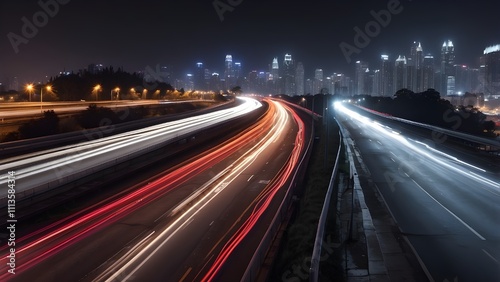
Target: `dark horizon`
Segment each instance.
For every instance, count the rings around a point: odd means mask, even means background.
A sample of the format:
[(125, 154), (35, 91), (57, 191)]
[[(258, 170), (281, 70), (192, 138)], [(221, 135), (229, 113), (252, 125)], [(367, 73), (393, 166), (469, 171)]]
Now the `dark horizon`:
[[(11, 42), (14, 34), (22, 37), (23, 16), (33, 23), (33, 17), (44, 10), (37, 1), (13, 2), (0, 2), (0, 32), (3, 36), (0, 42), (1, 65), (0, 72), (0, 82), (5, 82), (6, 78), (17, 76), (20, 84), (39, 81), (63, 71), (77, 71), (85, 68), (92, 63), (98, 63), (131, 72), (144, 70), (148, 66), (154, 68), (157, 64), (173, 66), (175, 73), (181, 75), (194, 70), (197, 61), (203, 62), (206, 67), (214, 71), (222, 71), (225, 55), (230, 53), (235, 61), (241, 61), (245, 75), (252, 70), (266, 71), (273, 58), (277, 56), (281, 64), (285, 53), (290, 53), (295, 61), (304, 63), (305, 78), (312, 77), (315, 68), (322, 68), (326, 76), (338, 71), (352, 76), (355, 60), (369, 61), (369, 67), (375, 69), (381, 54), (388, 54), (392, 62), (399, 55), (408, 55), (412, 41), (421, 41), (424, 54), (431, 53), (437, 60), (440, 55), (440, 47), (445, 40), (452, 40), (455, 46), (456, 63), (479, 67), (479, 59), (485, 47), (500, 43), (500, 38), (495, 23), (496, 4), (491, 1), (476, 2), (443, 0), (410, 1), (406, 0), (372, 1), (365, 0), (354, 3), (343, 1), (316, 1), (305, 3), (292, 2), (234, 1), (239, 4), (224, 12), (217, 12), (214, 3), (221, 9), (226, 2), (221, 0), (200, 3), (193, 1), (169, 1), (165, 4), (152, 1), (134, 2), (65, 0), (48, 0), (41, 3), (58, 3), (57, 10), (52, 6), (53, 15), (38, 17), (42, 23), (32, 37), (15, 47)], [(388, 9), (388, 5), (397, 5), (399, 13), (392, 14), (387, 26), (382, 28), (358, 54), (353, 54), (349, 64), (338, 46), (343, 42), (354, 46), (355, 26), (364, 30), (367, 23), (374, 20), (371, 11), (377, 12)]]

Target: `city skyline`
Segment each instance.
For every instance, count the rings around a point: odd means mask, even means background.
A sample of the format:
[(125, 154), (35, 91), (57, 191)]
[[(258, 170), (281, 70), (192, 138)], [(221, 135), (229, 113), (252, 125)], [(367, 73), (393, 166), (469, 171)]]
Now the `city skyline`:
[[(374, 19), (372, 14), (387, 10), (392, 1), (363, 1), (357, 4), (326, 1), (316, 1), (306, 4), (283, 2), (241, 1), (229, 10), (217, 10), (217, 1), (201, 4), (174, 2), (160, 4), (152, 2), (117, 4), (109, 2), (47, 0), (38, 2), (2, 2), (0, 31), (4, 36), (0, 43), (1, 62), (0, 80), (15, 76), (24, 81), (36, 81), (63, 71), (76, 71), (92, 63), (101, 63), (108, 66), (121, 67), (130, 73), (160, 64), (173, 66), (177, 73), (193, 72), (195, 63), (201, 62), (213, 69), (223, 72), (219, 59), (229, 53), (239, 59), (246, 73), (251, 70), (267, 70), (271, 58), (289, 53), (304, 65), (306, 78), (313, 77), (315, 69), (322, 68), (327, 75), (334, 72), (351, 73), (356, 60), (365, 60), (372, 64), (380, 54), (387, 54), (392, 58), (405, 51), (409, 42), (418, 41), (423, 43), (425, 53), (431, 52), (436, 58), (442, 41), (449, 39), (457, 44), (456, 56), (466, 65), (474, 64), (485, 47), (498, 44), (492, 17), (485, 16), (493, 13), (493, 3), (483, 2), (478, 10), (465, 1), (397, 1), (399, 13), (392, 15), (390, 22), (371, 38), (368, 45), (352, 56), (353, 61), (348, 63), (339, 45), (343, 42), (353, 45), (356, 27), (362, 29)], [(38, 26), (30, 38), (23, 36), (23, 25), (27, 21)]]

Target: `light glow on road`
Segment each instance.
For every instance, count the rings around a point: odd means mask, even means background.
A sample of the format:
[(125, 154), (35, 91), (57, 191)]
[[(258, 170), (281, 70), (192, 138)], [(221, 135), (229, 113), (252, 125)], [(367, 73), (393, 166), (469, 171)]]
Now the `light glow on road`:
[[(9, 158), (0, 161), (0, 171), (16, 170), (16, 192), (20, 195), (25, 191), (37, 188), (42, 190), (46, 187), (63, 184), (77, 174), (81, 177), (91, 174), (97, 168), (102, 169), (114, 165), (117, 160), (138, 155), (145, 151), (162, 145), (181, 136), (187, 136), (198, 130), (221, 123), (246, 114), (262, 106), (257, 100), (245, 97), (239, 98), (244, 101), (241, 105), (201, 115), (186, 118), (115, 135), (85, 142), (75, 145), (71, 145), (21, 156)], [(7, 176), (3, 173), (0, 177), (0, 199), (7, 196)]]
[[(492, 189), (491, 191), (498, 195), (500, 191), (500, 185), (498, 182), (464, 169), (462, 166), (457, 165), (457, 163), (485, 172), (485, 170), (463, 161), (459, 160), (455, 157), (435, 149), (421, 142), (416, 142), (412, 139), (408, 139), (400, 134), (392, 130), (391, 128), (374, 121), (372, 121), (363, 116), (358, 113), (346, 108), (342, 103), (338, 103), (336, 109), (346, 114), (350, 117), (358, 121), (364, 125), (369, 126), (383, 134), (392, 138), (419, 155), (433, 161), (438, 164), (449, 169), (466, 176), (472, 180), (481, 182), (487, 185)], [(413, 144), (424, 145), (424, 149)], [(445, 160), (451, 160), (456, 162), (455, 164)]]

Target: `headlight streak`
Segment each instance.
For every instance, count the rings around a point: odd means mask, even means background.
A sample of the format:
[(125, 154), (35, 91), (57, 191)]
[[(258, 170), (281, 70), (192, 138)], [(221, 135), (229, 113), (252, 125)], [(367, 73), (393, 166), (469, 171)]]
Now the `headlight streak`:
[(249, 233), (269, 206), (277, 193), (285, 184), (288, 180), (290, 176), (296, 168), (304, 145), (304, 124), (300, 118), (287, 106), (284, 106), (293, 114), (295, 121), (298, 125), (299, 129), (296, 136), (294, 148), (288, 160), (280, 172), (268, 186), (259, 194), (253, 210), (251, 214), (226, 244), (222, 249), (212, 265), (201, 281), (213, 281), (225, 263), (237, 247)]
[[(72, 145), (63, 147), (63, 149), (49, 150), (47, 155), (39, 155), (25, 159), (21, 157), (10, 158), (8, 163), (0, 164), (0, 171), (9, 169), (16, 168), (17, 178), (20, 184), (16, 188), (21, 192), (30, 188), (42, 185), (41, 181), (45, 183), (83, 171), (103, 162), (101, 158), (108, 159), (113, 152), (112, 158), (117, 159), (157, 144), (163, 143), (167, 140), (175, 138), (179, 135), (227, 120), (247, 113), (261, 106), (260, 102), (253, 99), (242, 97), (245, 103), (236, 107), (176, 121), (153, 126), (84, 143), (77, 146)], [(0, 187), (6, 187), (7, 178), (3, 173), (0, 177)], [(55, 170), (62, 169), (71, 166), (72, 170), (60, 172), (64, 175), (56, 175)], [(0, 197), (5, 197), (8, 189), (0, 188)], [(36, 179), (27, 180), (27, 178), (36, 176)]]
[[(460, 163), (477, 169), (483, 171), (483, 170), (465, 162), (461, 161), (454, 157), (430, 148), (427, 144), (426, 147), (430, 151), (426, 151), (418, 147), (411, 143), (404, 137), (402, 135), (393, 133), (392, 130), (388, 129), (376, 122), (369, 122), (359, 114), (353, 111), (348, 109), (341, 104), (337, 104), (337, 108), (346, 114), (350, 117), (355, 119), (387, 136), (388, 136), (398, 141), (403, 145), (422, 156), (427, 158), (438, 164), (455, 172), (466, 176), (471, 180), (483, 183), (494, 189), (494, 194), (500, 190), (500, 184), (497, 182), (469, 171), (465, 170), (461, 167), (458, 167), (447, 162), (442, 159), (437, 157), (431, 153), (432, 151), (437, 152), (441, 155), (447, 158)], [(420, 141), (418, 144), (422, 144)]]
[[(207, 168), (220, 161), (241, 148), (243, 142), (261, 135), (262, 128), (255, 126), (240, 136), (234, 138), (233, 142), (227, 142), (226, 146), (222, 146), (209, 152), (201, 157), (195, 158), (183, 166), (153, 182), (150, 183), (131, 193), (125, 195), (114, 201), (96, 209), (97, 204), (69, 217), (59, 221), (16, 240), (17, 245), (22, 247), (17, 248), (17, 254), (26, 253), (22, 259), (27, 261), (22, 263), (16, 269), (16, 274), (31, 267), (40, 261), (56, 253), (99, 228), (102, 228), (158, 198)], [(20, 244), (26, 241), (55, 228), (54, 231), (22, 246)], [(1, 246), (0, 251), (4, 252), (8, 246)], [(84, 228), (75, 234), (76, 228)], [(61, 240), (65, 236), (71, 237)], [(242, 138), (244, 141), (237, 141)], [(0, 275), (1, 281), (3, 276)]]
[[(275, 118), (279, 119), (274, 122), (272, 127), (265, 136), (246, 153), (232, 164), (231, 172), (219, 182), (225, 186), (216, 185), (209, 194), (208, 193), (196, 202), (187, 210), (183, 213), (171, 224), (158, 234), (158, 236), (151, 240), (147, 245), (142, 247), (140, 252), (134, 255), (120, 268), (113, 272), (112, 276), (104, 281), (112, 281), (118, 277), (127, 273), (124, 280), (128, 279), (132, 276), (160, 249), (180, 230), (185, 226), (207, 205), (219, 194), (247, 168), (251, 165), (258, 155), (260, 154), (281, 135), (288, 121), (288, 116), (285, 111), (274, 102), (277, 106), (279, 113)], [(110, 274), (112, 269), (118, 269), (115, 263), (103, 273)], [(102, 280), (103, 276), (101, 275), (95, 281)], [(141, 262), (134, 267), (135, 263), (139, 261)], [(133, 269), (126, 271), (133, 266)], [(130, 257), (130, 254), (125, 255)]]

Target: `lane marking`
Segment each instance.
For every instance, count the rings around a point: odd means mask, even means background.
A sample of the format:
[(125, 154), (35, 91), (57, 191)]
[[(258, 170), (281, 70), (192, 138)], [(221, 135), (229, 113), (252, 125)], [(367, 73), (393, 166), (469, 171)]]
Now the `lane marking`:
[(460, 218), (447, 208), (431, 195), (421, 186), (413, 179), (411, 180), (425, 193), (433, 200), (449, 213), (465, 226), (478, 237), (482, 240), (486, 241), (484, 240), (487, 240), (482, 236), (470, 226), (466, 223)]
[(496, 259), (490, 254), (485, 250), (483, 249), (481, 250), (490, 258), (498, 264), (500, 264), (500, 262)]
[(179, 281), (180, 282), (184, 281), (188, 274), (192, 271), (192, 267), (189, 267), (188, 269), (184, 274)]
[(255, 175), (251, 175), (248, 179), (247, 182), (249, 182), (254, 176)]

